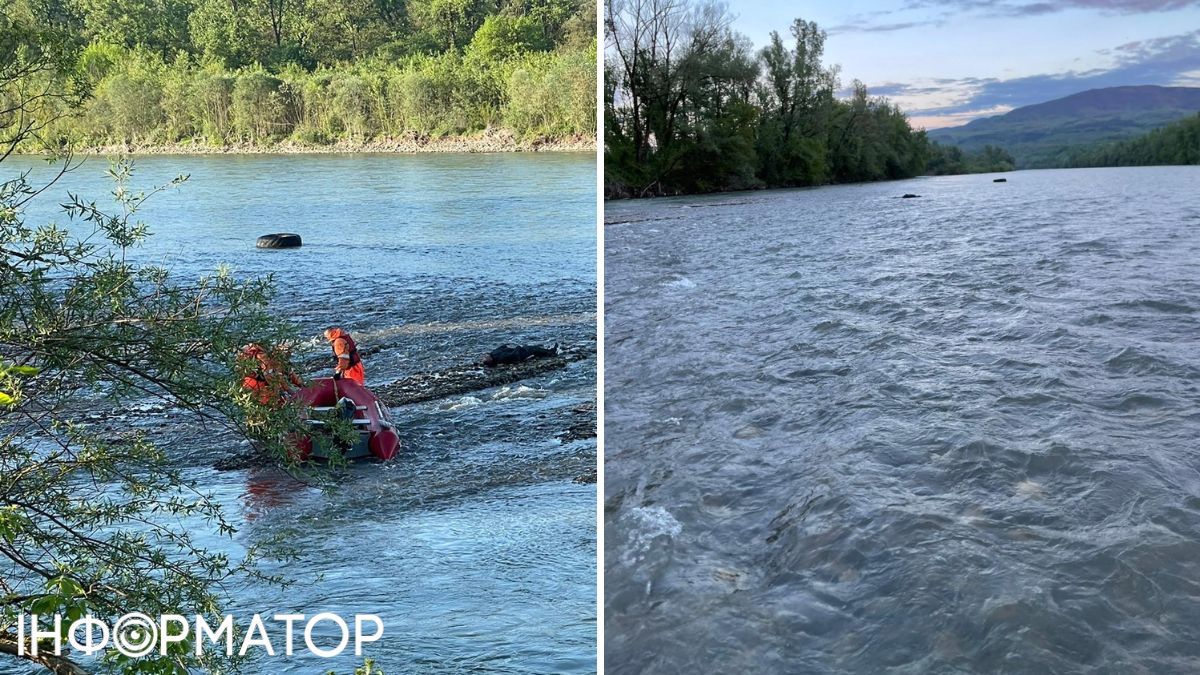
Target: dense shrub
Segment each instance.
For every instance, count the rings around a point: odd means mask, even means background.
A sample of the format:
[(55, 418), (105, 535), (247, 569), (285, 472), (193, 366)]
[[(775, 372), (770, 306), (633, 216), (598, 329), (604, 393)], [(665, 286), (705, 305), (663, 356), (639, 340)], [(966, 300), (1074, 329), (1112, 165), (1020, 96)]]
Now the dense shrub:
[(590, 132), (596, 125), (596, 64), (594, 58), (588, 58), (595, 50), (545, 54), (531, 54), (516, 67), (508, 77), (506, 94), (507, 104), (504, 110), (504, 123), (522, 136), (535, 134), (553, 137)]
[(551, 52), (523, 52), (494, 62), (473, 51), (391, 59), (377, 57), (353, 64), (307, 70), (295, 64), (272, 72), (258, 66), (230, 70), (216, 62), (198, 64), (183, 54), (167, 65), (152, 53), (97, 46), (86, 50), (78, 68), (98, 81), (83, 112), (55, 121), (52, 133), (94, 146), (122, 143), (162, 143), (195, 142), (218, 146), (238, 142), (267, 146), (286, 140), (308, 144), (329, 144), (344, 140), (362, 141), (413, 134), (434, 136), (475, 133), (490, 128), (507, 128), (521, 138), (595, 135), (595, 45), (586, 48)]

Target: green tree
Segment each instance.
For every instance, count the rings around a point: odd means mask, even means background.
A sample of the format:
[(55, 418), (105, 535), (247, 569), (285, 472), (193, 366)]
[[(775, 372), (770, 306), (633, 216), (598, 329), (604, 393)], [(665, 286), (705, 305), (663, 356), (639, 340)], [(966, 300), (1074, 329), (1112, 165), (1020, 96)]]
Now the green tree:
[(285, 135), (290, 131), (286, 127), (288, 101), (281, 92), (282, 80), (262, 70), (250, 70), (240, 74), (234, 84), (231, 100), (232, 126), (235, 133), (252, 143)]
[(746, 101), (758, 72), (750, 53), (748, 43), (729, 29), (730, 18), (724, 6), (706, 2), (693, 7), (683, 0), (651, 0), (647, 2), (615, 0), (606, 6), (606, 39), (614, 65), (608, 70), (612, 83), (611, 100), (621, 102), (606, 109), (606, 158), (606, 172), (606, 189), (639, 196), (677, 192), (694, 179), (694, 171), (706, 169), (686, 161), (703, 136), (709, 144), (718, 129), (731, 132), (730, 121), (746, 117), (728, 111)]
[[(234, 534), (216, 502), (176, 468), (176, 461), (141, 433), (106, 434), (86, 424), (86, 410), (118, 409), (127, 402), (153, 400), (236, 433), (249, 432), (248, 419), (257, 419), (261, 441), (281, 453), (279, 435), (295, 427), (294, 410), (262, 410), (236, 383), (246, 366), (233, 356), (250, 339), (276, 345), (294, 335), (292, 328), (269, 313), (270, 280), (241, 281), (224, 271), (193, 281), (179, 282), (164, 267), (134, 263), (134, 251), (148, 235), (148, 227), (136, 218), (139, 207), (154, 194), (131, 190), (129, 166), (118, 163), (110, 172), (115, 184), (112, 210), (72, 195), (64, 207), (71, 227), (26, 224), (23, 209), (50, 185), (34, 185), (24, 173), (0, 184), (0, 465), (0, 655), (21, 659), (14, 625), (21, 613), (61, 614), (68, 620), (88, 614), (112, 619), (131, 611), (215, 616), (222, 608), (224, 583), (258, 575), (255, 547), (239, 560), (197, 545), (189, 527), (207, 523), (216, 534)], [(38, 138), (39, 123), (78, 103), (74, 50), (60, 34), (5, 19), (0, 24), (0, 94), (5, 110), (0, 120), (9, 149)], [(161, 656), (156, 653), (138, 660), (107, 654), (103, 668), (117, 672), (174, 674), (191, 670), (227, 670), (236, 665), (221, 654), (197, 657), (185, 641)], [(44, 653), (34, 661), (58, 673), (84, 673), (76, 662)], [(68, 156), (61, 156), (59, 175), (75, 166)]]
[(447, 50), (461, 49), (469, 43), (475, 32), (482, 24), (488, 13), (487, 3), (482, 0), (410, 0), (409, 11), (417, 26), (424, 31), (437, 43)]
[(256, 26), (253, 15), (248, 11), (242, 11), (236, 0), (199, 0), (197, 7), (189, 18), (189, 29), (194, 45), (202, 54), (227, 66), (236, 67), (262, 61), (266, 58), (268, 51), (260, 29)]
[(932, 142), (927, 149), (928, 157), (924, 171), (930, 175), (949, 175), (1011, 171), (1015, 169), (1015, 161), (1009, 153), (998, 147), (989, 145), (981, 150), (968, 153), (956, 146), (950, 146)]
[(308, 49), (316, 62), (323, 63), (357, 61), (367, 58), (395, 37), (396, 29), (385, 20), (389, 8), (386, 3), (382, 8), (378, 0), (309, 0), (308, 4), (311, 27), (307, 39)]
[(188, 27), (188, 17), (195, 8), (192, 0), (73, 0), (75, 12), (82, 18), (84, 27), (83, 34), (89, 40), (122, 45), (129, 48), (144, 47), (156, 53), (163, 59), (172, 58), (177, 50), (189, 51), (192, 47)]
[(1071, 167), (1106, 166), (1187, 165), (1200, 164), (1200, 114), (1154, 130), (1140, 137), (1113, 144), (1103, 144), (1098, 146), (1070, 149), (1062, 164)]
[(759, 147), (760, 164), (759, 175), (771, 185), (811, 185), (827, 182), (830, 171), (825, 151), (834, 109), (834, 91), (837, 86), (836, 73), (822, 64), (826, 35), (815, 23), (796, 19), (791, 28), (795, 47), (787, 49), (777, 32), (772, 32), (770, 45), (759, 52), (764, 74), (763, 86), (759, 87), (759, 104), (763, 111)]
[[(60, 143), (80, 143), (91, 147), (250, 143), (260, 147), (288, 141), (323, 145), (348, 140), (363, 142), (390, 136), (471, 133), (503, 125), (522, 138), (592, 135), (595, 127), (594, 74), (585, 68), (594, 62), (594, 37), (576, 45), (578, 27), (588, 23), (579, 15), (551, 31), (571, 44), (547, 41), (538, 13), (572, 7), (571, 3), (518, 5), (480, 6), (482, 22), (464, 49), (441, 50), (392, 0), (297, 0), (284, 12), (289, 37), (277, 46), (267, 4), (237, 0), (198, 0), (190, 21), (194, 54), (176, 50), (168, 60), (148, 48), (98, 42), (89, 43), (77, 56), (75, 77), (92, 88), (93, 98), (77, 115), (48, 117), (41, 135)], [(78, 47), (81, 28), (59, 31)]]
[(516, 17), (505, 15), (493, 15), (486, 18), (473, 37), (468, 50), (484, 61), (499, 62), (510, 59), (524, 52), (542, 50), (548, 47), (549, 43), (544, 37), (541, 25), (532, 17)]
[(504, 15), (528, 18), (536, 25), (540, 40), (547, 43), (556, 43), (564, 40), (568, 24), (573, 17), (582, 17), (586, 12), (592, 21), (593, 30), (588, 36), (594, 39), (594, 22), (595, 6), (594, 2), (580, 2), (580, 0), (509, 0), (501, 5)]
[(512, 72), (508, 79), (506, 102), (503, 110), (504, 120), (519, 134), (525, 136), (539, 135), (551, 137), (592, 134), (596, 126), (595, 75), (595, 48), (587, 50), (528, 55)]
[(107, 137), (120, 143), (135, 143), (148, 140), (164, 121), (162, 64), (155, 59), (135, 54), (126, 56), (95, 88), (93, 98), (87, 105), (91, 118), (104, 130)]
[(608, 196), (640, 196), (775, 186), (814, 185), (836, 182), (892, 179), (919, 175), (929, 157), (928, 142), (923, 132), (914, 132), (902, 111), (884, 99), (871, 97), (863, 84), (856, 81), (852, 98), (837, 100), (838, 69), (822, 64), (826, 34), (815, 23), (797, 19), (791, 24), (792, 47), (774, 32), (768, 45), (754, 57), (748, 41), (730, 30), (724, 6), (686, 0), (615, 0), (608, 4), (605, 21), (608, 65), (605, 86), (605, 183)]

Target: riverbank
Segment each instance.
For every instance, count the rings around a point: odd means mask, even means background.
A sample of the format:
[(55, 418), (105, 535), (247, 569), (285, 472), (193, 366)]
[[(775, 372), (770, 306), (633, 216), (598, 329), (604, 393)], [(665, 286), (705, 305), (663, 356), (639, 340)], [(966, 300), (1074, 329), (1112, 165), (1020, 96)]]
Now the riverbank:
[(509, 131), (493, 130), (472, 135), (434, 137), (414, 133), (400, 137), (364, 140), (343, 139), (329, 144), (313, 144), (287, 140), (273, 144), (238, 143), (219, 146), (208, 145), (201, 142), (185, 142), (166, 144), (147, 144), (129, 143), (76, 147), (73, 152), (84, 155), (224, 155), (247, 154), (321, 154), (376, 153), (411, 154), (434, 153), (505, 153), (528, 152), (594, 152), (596, 148), (595, 137), (578, 135), (562, 138), (547, 138), (519, 139)]
[[(935, 178), (945, 176), (985, 176), (991, 174), (1006, 174), (1027, 169), (1012, 169), (1003, 171), (985, 172), (970, 172), (947, 174), (922, 174), (910, 177), (860, 181), (832, 182), (809, 185), (757, 185), (743, 188), (682, 192), (670, 194), (658, 194), (636, 195), (623, 194), (614, 196), (606, 191), (604, 203), (612, 203), (693, 197), (728, 195), (732, 197), (764, 192), (810, 190), (842, 186), (860, 186)], [(605, 221), (604, 225), (619, 224), (629, 221)], [(715, 205), (727, 205), (723, 203)]]

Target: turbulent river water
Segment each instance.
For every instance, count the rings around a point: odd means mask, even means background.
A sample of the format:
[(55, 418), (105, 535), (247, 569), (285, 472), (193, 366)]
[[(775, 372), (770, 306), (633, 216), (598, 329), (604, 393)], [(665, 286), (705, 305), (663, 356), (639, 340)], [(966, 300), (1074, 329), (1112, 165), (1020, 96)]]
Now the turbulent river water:
[(893, 183), (607, 204), (606, 208), (605, 666), (612, 673), (1196, 672), (1200, 654), (1200, 167), (1016, 172), (1000, 185), (989, 176), (943, 177)]
[[(571, 410), (595, 400), (595, 358), (519, 383), (392, 410), (404, 443), (399, 461), (350, 467), (331, 494), (307, 487), (276, 470), (215, 471), (213, 461), (247, 449), (241, 440), (168, 425), (135, 410), (115, 423), (149, 427), (200, 485), (221, 499), (239, 531), (234, 540), (204, 539), (235, 554), (269, 536), (283, 532), (300, 557), (269, 570), (297, 582), (290, 588), (250, 584), (234, 590), (234, 613), (375, 613), (384, 617), (385, 638), (366, 650), (387, 673), (447, 672), (564, 673), (595, 671), (595, 488), (572, 480), (595, 467), (595, 439), (563, 442), (556, 438), (573, 420)], [(136, 256), (168, 265), (182, 279), (229, 265), (239, 275), (275, 274), (280, 292), (276, 307), (312, 336), (313, 354), (325, 353), (317, 338), (325, 325), (340, 324), (354, 333), (361, 348), (379, 350), (366, 358), (368, 386), (468, 362), (504, 342), (562, 345), (595, 352), (595, 161), (591, 154), (548, 155), (373, 155), (154, 157), (137, 160), (134, 186), (156, 186), (183, 172), (191, 176), (182, 188), (153, 198), (140, 215), (155, 234)], [(112, 186), (102, 174), (107, 162), (93, 158), (50, 190), (27, 215), (27, 222), (67, 221), (55, 206), (71, 191), (103, 203)], [(264, 661), (261, 673), (351, 672), (363, 659), (298, 656)], [(255, 238), (269, 232), (297, 232), (305, 241), (298, 250), (255, 250)]]

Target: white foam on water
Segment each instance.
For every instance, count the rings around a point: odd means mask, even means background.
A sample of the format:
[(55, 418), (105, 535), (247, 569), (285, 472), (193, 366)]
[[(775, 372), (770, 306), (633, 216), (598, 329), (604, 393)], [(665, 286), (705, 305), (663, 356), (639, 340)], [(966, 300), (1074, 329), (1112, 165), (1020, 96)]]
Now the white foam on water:
[(661, 537), (672, 538), (679, 536), (683, 530), (682, 525), (667, 509), (657, 506), (636, 507), (625, 514), (622, 519), (628, 522), (628, 541), (621, 556), (624, 563), (631, 566), (639, 564), (655, 546), (655, 542)]
[(680, 276), (666, 283), (666, 286), (673, 288), (686, 289), (693, 289), (698, 286), (695, 282), (684, 276)]
[(1016, 484), (1015, 489), (1015, 493), (1019, 496), (1030, 498), (1043, 498), (1046, 494), (1044, 487), (1040, 483), (1029, 480), (1024, 480)]
[(523, 385), (515, 387), (510, 387), (506, 386), (501, 389), (492, 396), (492, 400), (502, 400), (520, 398), (533, 398), (537, 399), (544, 398), (548, 392)]
[(645, 532), (653, 536), (665, 535), (670, 536), (678, 536), (682, 531), (682, 524), (667, 510), (661, 506), (640, 507), (634, 508), (629, 515), (635, 518), (643, 527)]
[(482, 403), (481, 399), (471, 396), (466, 396), (454, 401), (444, 404), (443, 409), (452, 411), (455, 410), (461, 410), (467, 408), (476, 406)]

